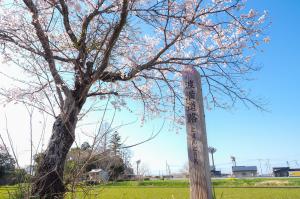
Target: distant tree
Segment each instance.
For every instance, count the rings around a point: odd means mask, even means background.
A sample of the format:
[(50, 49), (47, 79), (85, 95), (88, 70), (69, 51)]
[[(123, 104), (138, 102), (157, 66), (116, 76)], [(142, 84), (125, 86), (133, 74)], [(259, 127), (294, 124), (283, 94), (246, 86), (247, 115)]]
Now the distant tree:
[(89, 159), (90, 153), (88, 145), (84, 144), (85, 145), (80, 147), (82, 148), (77, 147), (71, 148), (67, 156), (67, 160), (65, 166), (69, 168), (68, 171), (69, 172), (73, 170), (78, 169), (84, 166), (85, 167), (84, 169), (85, 171), (87, 166), (88, 168), (89, 164), (94, 160)]
[[(121, 137), (117, 131), (115, 131), (111, 136), (109, 143), (109, 150), (111, 151), (111, 155), (109, 164), (108, 169), (111, 180), (117, 180), (119, 176), (121, 176), (127, 170), (128, 172), (127, 166), (129, 166), (125, 164), (129, 164), (127, 155), (125, 150), (121, 149), (122, 144), (121, 141)], [(124, 158), (125, 156), (126, 160), (122, 158)]]
[(42, 160), (44, 157), (44, 152), (40, 152), (40, 153), (35, 154), (33, 158), (34, 162), (34, 171), (37, 172), (37, 169), (42, 161)]
[(208, 150), (211, 155), (213, 169), (215, 170), (214, 156), (214, 153), (218, 150), (216, 148), (212, 147), (208, 147)]
[(64, 171), (65, 185), (69, 184), (74, 187), (76, 183), (80, 179), (85, 179), (87, 176), (87, 172), (91, 171), (93, 169), (99, 168), (98, 166), (98, 162), (102, 160), (102, 154), (92, 150), (91, 149), (90, 145), (86, 142), (84, 142), (79, 149), (79, 147), (70, 148), (72, 149), (68, 153), (64, 167)]
[(0, 146), (0, 185), (3, 184), (10, 184), (16, 182), (15, 173), (15, 161), (6, 149), (6, 148), (1, 145)]
[(4, 147), (0, 145), (0, 178), (2, 178), (6, 175), (10, 174), (14, 171), (15, 167), (15, 161), (9, 153)]
[(114, 156), (120, 155), (120, 150), (122, 145), (121, 141), (121, 137), (117, 131), (115, 131), (112, 135), (110, 141), (110, 143), (109, 147), (112, 152)]
[(124, 173), (126, 175), (133, 175), (134, 173), (134, 169), (130, 166), (132, 165), (128, 166), (125, 164), (125, 168)]
[(30, 180), (32, 176), (25, 171), (25, 169), (15, 169), (12, 175), (10, 177), (12, 181), (13, 179), (13, 184), (24, 183), (26, 182), (27, 184), (29, 179)]
[(116, 180), (123, 174), (124, 174), (124, 172), (126, 168), (124, 163), (122, 159), (118, 156), (114, 156), (112, 157), (111, 157), (108, 168), (108, 172), (109, 172), (110, 179), (115, 181)]
[[(131, 168), (132, 166), (130, 161), (132, 157), (132, 153), (130, 149), (128, 148), (122, 148), (120, 152), (120, 155), (123, 160), (126, 167), (127, 168)], [(131, 171), (131, 169), (129, 173), (128, 171), (128, 175)]]
[(86, 150), (91, 149), (91, 147), (89, 143), (88, 142), (84, 142), (83, 144), (82, 142), (81, 148), (82, 150)]
[[(67, 156), (67, 160), (65, 166), (64, 176), (67, 183), (71, 182), (77, 178), (86, 176), (87, 172), (91, 171), (93, 169), (102, 169), (108, 172), (111, 180), (116, 180), (122, 175), (126, 172), (126, 174), (131, 174), (132, 170), (129, 163), (127, 165), (121, 154), (124, 154), (118, 149), (121, 147), (115, 147), (119, 145), (119, 136), (112, 136), (112, 141), (110, 145), (111, 149), (104, 151), (99, 148), (99, 150), (91, 150), (84, 147), (78, 148), (72, 148), (69, 152)], [(128, 159), (125, 161), (129, 161), (129, 156)], [(117, 148), (117, 150), (113, 150)]]

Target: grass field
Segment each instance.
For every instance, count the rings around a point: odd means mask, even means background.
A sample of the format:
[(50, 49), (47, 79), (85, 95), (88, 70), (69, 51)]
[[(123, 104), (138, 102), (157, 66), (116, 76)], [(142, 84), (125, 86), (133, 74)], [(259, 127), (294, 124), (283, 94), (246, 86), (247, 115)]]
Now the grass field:
[[(83, 194), (77, 194), (76, 197), (80, 198), (119, 199), (189, 199), (189, 188), (181, 188), (159, 187), (122, 187), (107, 187), (101, 190), (96, 190), (89, 194), (84, 197), (83, 198)], [(300, 189), (272, 188), (215, 188), (217, 199), (300, 199)]]
[[(149, 199), (188, 199), (189, 197), (188, 181), (184, 180), (173, 180), (171, 181), (151, 181), (137, 182), (133, 181), (129, 182), (121, 182), (109, 184), (102, 186), (89, 187), (92, 189), (84, 187), (76, 192), (76, 198), (81, 199)], [(274, 179), (229, 179), (213, 180), (217, 199), (300, 199), (300, 188), (295, 187), (300, 185), (300, 179), (294, 179), (290, 178), (284, 179)], [(9, 186), (7, 187), (0, 187), (0, 199), (8, 199), (8, 191), (12, 192), (16, 187)], [(69, 193), (65, 199), (71, 199), (70, 195)]]
[[(300, 178), (247, 178), (243, 179), (233, 178), (225, 178), (223, 179), (213, 179), (213, 186), (216, 187), (283, 187), (288, 187), (286, 186), (293, 187), (300, 187)], [(186, 187), (190, 186), (188, 180), (156, 180), (152, 181), (140, 181), (142, 182), (134, 181), (129, 181), (119, 182), (106, 185), (108, 186), (145, 186), (149, 187), (153, 186), (157, 187)]]

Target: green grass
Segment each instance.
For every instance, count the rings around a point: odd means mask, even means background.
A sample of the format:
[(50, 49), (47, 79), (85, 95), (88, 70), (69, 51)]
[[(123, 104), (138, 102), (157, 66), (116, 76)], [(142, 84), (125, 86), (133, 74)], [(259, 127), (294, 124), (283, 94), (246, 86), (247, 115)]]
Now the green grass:
[(0, 189), (0, 199), (4, 199), (9, 198), (8, 195), (10, 192), (14, 192), (15, 188), (15, 186), (1, 186)]
[(123, 187), (141, 186), (142, 187), (188, 187), (189, 185), (189, 184), (188, 180), (151, 180), (147, 181), (125, 181), (113, 183), (110, 183), (104, 186), (108, 187), (112, 186)]
[[(187, 180), (157, 180), (155, 181), (145, 181), (141, 182), (131, 181), (112, 183), (102, 186), (86, 186), (79, 188), (77, 193), (75, 194), (77, 199), (153, 199), (189, 199), (189, 185)], [(290, 187), (295, 186), (300, 186), (300, 179), (296, 178), (283, 178), (275, 179), (277, 178), (263, 179), (239, 179), (230, 178), (226, 179), (213, 180), (214, 185), (217, 197), (217, 199), (300, 199), (300, 188), (275, 188), (279, 186), (282, 187), (286, 186)], [(14, 186), (8, 186), (4, 187), (0, 187), (0, 199), (8, 199), (8, 192), (12, 192), (18, 187)], [(67, 199), (71, 198), (69, 193), (66, 198)], [(232, 187), (240, 187), (238, 188), (230, 188)], [(257, 188), (259, 187), (267, 187), (265, 188)], [(246, 188), (248, 187), (254, 187), (252, 188)]]
[[(300, 188), (300, 178), (254, 178), (244, 179), (230, 178), (227, 178), (223, 179), (214, 179), (213, 182), (213, 186), (216, 187), (274, 187), (299, 186)], [(105, 186), (108, 186), (129, 187), (134, 186), (161, 187), (186, 187), (190, 186), (188, 180), (156, 180), (154, 181), (143, 181), (139, 182), (135, 181), (128, 181), (113, 183), (109, 184)]]
[[(119, 187), (106, 187), (102, 189), (96, 189), (87, 194), (80, 192), (76, 193), (76, 198), (97, 199), (189, 199), (189, 189), (187, 188), (156, 187), (155, 188), (147, 187)], [(300, 199), (300, 189), (270, 188), (216, 188), (217, 199)], [(4, 192), (0, 192), (0, 199), (7, 199), (8, 195)], [(70, 199), (70, 197), (66, 197), (66, 199)]]
[(23, 192), (24, 194), (25, 192), (25, 190), (29, 190), (28, 184), (17, 184), (19, 185), (9, 186), (0, 186), (0, 199), (15, 199), (16, 197), (19, 198), (24, 198)]
[(244, 179), (230, 178), (226, 178), (228, 179), (223, 179), (213, 180), (213, 185), (216, 187), (220, 186), (225, 187), (285, 187), (290, 186), (294, 187), (296, 186), (300, 186), (300, 178), (260, 178)]
[[(155, 187), (156, 188), (146, 187), (107, 187), (100, 190), (95, 190), (85, 197), (84, 198), (82, 193), (77, 194), (78, 198), (117, 199), (189, 199), (189, 189), (185, 188)], [(278, 188), (274, 189), (268, 188), (216, 188), (217, 199), (300, 199), (300, 189), (294, 189)]]

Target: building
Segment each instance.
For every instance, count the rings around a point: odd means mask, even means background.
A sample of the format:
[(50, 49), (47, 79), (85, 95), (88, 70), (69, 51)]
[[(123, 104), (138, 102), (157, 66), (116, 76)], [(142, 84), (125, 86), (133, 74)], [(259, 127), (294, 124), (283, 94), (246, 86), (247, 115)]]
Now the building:
[(289, 169), (289, 173), (288, 171), (289, 174), (289, 177), (300, 177), (300, 168), (297, 168), (293, 169)]
[(274, 177), (287, 177), (289, 176), (289, 172), (290, 168), (288, 167), (274, 167), (273, 169), (273, 173)]
[(274, 167), (273, 169), (273, 173), (274, 177), (300, 177), (300, 168), (295, 168), (291, 169), (290, 167)]
[(256, 177), (257, 175), (257, 167), (255, 166), (233, 166), (232, 168), (232, 172), (233, 176), (238, 178), (247, 177)]
[(210, 166), (210, 172), (212, 177), (220, 177), (221, 175), (221, 171), (215, 170), (217, 169), (213, 166)]
[(88, 176), (89, 176), (88, 180), (91, 181), (100, 183), (101, 182), (107, 182), (109, 180), (109, 176), (108, 172), (105, 171), (101, 169), (92, 169), (89, 173), (88, 171)]

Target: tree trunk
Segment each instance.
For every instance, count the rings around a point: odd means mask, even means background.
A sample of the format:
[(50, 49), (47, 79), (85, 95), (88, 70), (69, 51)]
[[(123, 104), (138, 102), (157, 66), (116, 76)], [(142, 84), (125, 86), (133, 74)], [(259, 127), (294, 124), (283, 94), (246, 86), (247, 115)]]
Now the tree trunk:
[(63, 180), (64, 167), (67, 154), (73, 143), (75, 139), (75, 129), (78, 118), (77, 117), (79, 113), (83, 103), (77, 103), (72, 96), (71, 100), (69, 99), (65, 100), (64, 111), (56, 119), (53, 125), (52, 134), (50, 141), (41, 161), (38, 166), (36, 175), (32, 186), (31, 195), (38, 198), (45, 199), (62, 199), (66, 189)]

